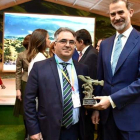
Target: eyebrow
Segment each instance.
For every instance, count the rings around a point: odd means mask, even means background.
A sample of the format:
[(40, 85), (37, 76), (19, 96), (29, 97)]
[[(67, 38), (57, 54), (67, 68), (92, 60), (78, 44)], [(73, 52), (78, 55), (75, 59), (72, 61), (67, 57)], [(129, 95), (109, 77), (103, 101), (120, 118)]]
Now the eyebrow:
[(116, 12), (111, 12), (110, 14), (111, 16), (115, 16), (117, 12), (118, 15), (120, 15), (124, 13), (124, 10), (120, 10)]

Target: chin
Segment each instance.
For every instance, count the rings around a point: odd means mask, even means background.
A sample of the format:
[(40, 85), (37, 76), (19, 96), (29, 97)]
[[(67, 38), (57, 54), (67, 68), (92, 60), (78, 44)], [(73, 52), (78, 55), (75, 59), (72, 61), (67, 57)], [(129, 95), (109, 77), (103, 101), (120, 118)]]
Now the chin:
[(125, 29), (125, 24), (121, 24), (123, 25), (120, 25), (116, 26), (118, 25), (113, 25), (113, 26), (117, 31), (121, 31)]

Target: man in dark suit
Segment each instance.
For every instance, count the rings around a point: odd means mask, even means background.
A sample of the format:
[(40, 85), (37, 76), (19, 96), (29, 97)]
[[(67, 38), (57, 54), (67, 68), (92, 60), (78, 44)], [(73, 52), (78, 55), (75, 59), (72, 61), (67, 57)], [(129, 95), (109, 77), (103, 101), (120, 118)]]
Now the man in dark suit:
[[(56, 54), (52, 58), (42, 61), (35, 63), (30, 73), (26, 88), (25, 95), (24, 103), (25, 115), (26, 118), (28, 131), (31, 139), (34, 140), (39, 140), (41, 131), (44, 140), (85, 140), (84, 115), (84, 108), (79, 104), (82, 103), (82, 99), (83, 97), (81, 89), (82, 82), (78, 80), (77, 75), (88, 75), (88, 68), (84, 65), (72, 60), (72, 56), (74, 51), (75, 43), (75, 32), (68, 28), (61, 28), (56, 31), (55, 35), (54, 53)], [(35, 98), (38, 97), (38, 113), (36, 110), (36, 105)], [(67, 96), (70, 98), (66, 100)], [(66, 113), (66, 109), (68, 109)]]
[[(90, 33), (85, 29), (81, 29), (77, 31), (76, 32), (76, 43), (77, 51), (81, 52), (80, 53), (79, 58), (79, 62), (84, 64), (88, 66), (89, 70), (89, 76), (93, 79), (97, 79), (97, 56), (98, 52), (97, 51), (92, 45), (92, 41)], [(92, 123), (91, 119), (92, 111), (88, 111), (86, 114), (85, 122), (86, 126), (85, 125), (86, 129), (86, 139), (89, 140), (93, 140), (94, 138), (94, 125)]]
[[(93, 108), (101, 110), (101, 121), (103, 125), (104, 135), (104, 140), (140, 140), (140, 120), (139, 122), (140, 116), (140, 33), (134, 29), (131, 25), (131, 18), (133, 14), (133, 10), (130, 8), (130, 4), (125, 0), (113, 0), (109, 6), (109, 11), (110, 15), (111, 23), (116, 30), (116, 35), (102, 41), (99, 54), (98, 77), (99, 80), (104, 80), (104, 86), (102, 90), (100, 86), (97, 90), (98, 97), (94, 98), (99, 100), (99, 103), (93, 106)], [(97, 117), (92, 121), (94, 122)]]

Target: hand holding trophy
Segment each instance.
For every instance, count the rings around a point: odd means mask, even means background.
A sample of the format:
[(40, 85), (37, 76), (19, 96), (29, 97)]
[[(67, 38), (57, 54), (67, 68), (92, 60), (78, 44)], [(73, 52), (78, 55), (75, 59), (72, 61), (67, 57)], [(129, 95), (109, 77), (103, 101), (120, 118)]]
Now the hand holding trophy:
[(78, 78), (82, 80), (84, 82), (85, 82), (82, 86), (84, 89), (83, 94), (84, 92), (85, 96), (83, 100), (83, 105), (93, 105), (97, 103), (97, 102), (94, 98), (93, 100), (94, 96), (93, 94), (92, 96), (92, 94), (94, 90), (93, 86), (95, 85), (99, 85), (103, 86), (104, 85), (104, 81), (103, 80), (101, 81), (96, 80), (92, 79), (88, 76), (78, 75)]

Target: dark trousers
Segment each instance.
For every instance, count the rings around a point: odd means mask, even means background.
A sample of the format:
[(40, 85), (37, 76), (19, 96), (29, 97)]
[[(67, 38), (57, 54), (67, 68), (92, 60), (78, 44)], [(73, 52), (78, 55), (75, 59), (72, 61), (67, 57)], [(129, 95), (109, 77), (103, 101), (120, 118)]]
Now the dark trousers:
[(103, 125), (103, 140), (140, 140), (140, 131), (134, 132), (136, 131), (131, 132), (127, 131), (129, 132), (125, 131), (122, 131), (118, 129), (115, 123), (112, 112), (111, 111), (108, 119), (105, 125)]
[(86, 140), (94, 140), (94, 125), (91, 120), (91, 114), (89, 114), (85, 116), (85, 132)]
[(67, 129), (63, 127), (61, 129), (60, 135), (60, 139), (58, 140), (78, 140), (78, 136), (79, 132), (78, 124), (74, 124), (76, 125), (72, 125), (69, 129)]

